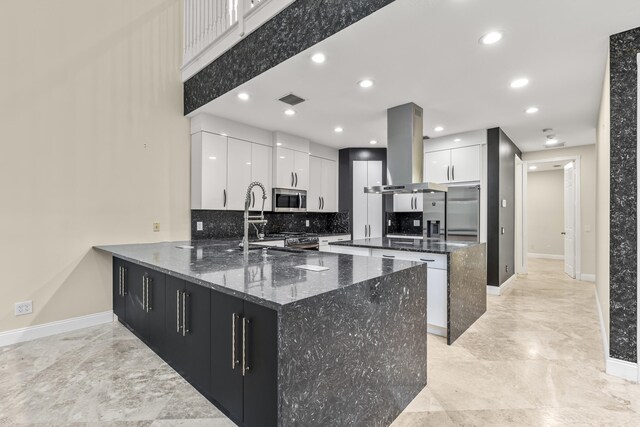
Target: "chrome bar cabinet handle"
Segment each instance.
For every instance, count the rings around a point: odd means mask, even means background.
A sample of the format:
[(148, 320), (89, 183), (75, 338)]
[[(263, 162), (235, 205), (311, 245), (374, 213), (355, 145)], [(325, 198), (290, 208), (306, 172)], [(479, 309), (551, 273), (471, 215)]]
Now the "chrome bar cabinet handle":
[(294, 172), (291, 172), (291, 186), (294, 187)]
[(454, 181), (455, 181), (455, 176), (454, 169), (455, 165), (452, 165), (451, 168), (451, 180)]
[(146, 276), (143, 275), (142, 280), (142, 300), (143, 310), (146, 311)]
[(176, 299), (176, 319), (177, 333), (180, 334), (181, 325), (180, 324), (180, 290), (177, 290)]
[(122, 294), (123, 296), (127, 295), (127, 286), (126, 288), (127, 282), (127, 273), (128, 269), (126, 267), (122, 267), (122, 278), (123, 276), (122, 285)]
[(147, 312), (149, 312), (153, 310), (152, 303), (153, 299), (151, 295), (150, 297), (150, 292), (153, 288), (153, 280), (148, 276), (147, 275), (146, 286), (146, 295), (147, 301), (146, 299)]
[(188, 295), (186, 292), (182, 292), (182, 334), (184, 338), (189, 331), (189, 329), (187, 323), (187, 311), (186, 313), (187, 306), (186, 302)]
[(298, 185), (298, 180), (297, 171), (295, 174), (295, 186), (297, 189)]
[(247, 329), (250, 322), (248, 319), (244, 318), (242, 320), (242, 375), (245, 376), (247, 371), (249, 371), (249, 367), (247, 361), (247, 352), (248, 344)]
[(224, 199), (223, 202), (223, 206), (226, 207), (227, 201), (227, 193), (225, 188), (223, 191), (223, 195)]
[(231, 340), (231, 354), (232, 364), (232, 368), (234, 371), (239, 362), (236, 355), (236, 324), (239, 317), (236, 313), (232, 313), (232, 317)]
[(447, 180), (450, 181), (450, 167), (451, 166), (447, 165)]
[(431, 259), (421, 259), (423, 258), (419, 259), (424, 262), (435, 262), (435, 260)]

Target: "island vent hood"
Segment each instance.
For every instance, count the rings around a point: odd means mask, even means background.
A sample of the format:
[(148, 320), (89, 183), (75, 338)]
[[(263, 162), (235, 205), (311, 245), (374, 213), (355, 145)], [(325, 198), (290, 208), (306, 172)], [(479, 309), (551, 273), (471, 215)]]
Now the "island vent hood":
[(447, 192), (447, 186), (440, 184), (423, 182), (423, 109), (414, 102), (387, 109), (388, 134), (387, 146), (388, 185), (369, 187), (364, 188), (365, 193), (386, 194)]

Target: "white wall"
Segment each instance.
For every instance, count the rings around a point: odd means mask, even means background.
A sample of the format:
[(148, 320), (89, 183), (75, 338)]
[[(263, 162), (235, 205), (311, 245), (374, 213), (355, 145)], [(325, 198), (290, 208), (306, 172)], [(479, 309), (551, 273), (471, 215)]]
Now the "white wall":
[[(71, 0), (49, 1), (23, 0), (3, 2), (0, 8), (0, 50), (4, 59), (0, 81), (0, 193), (2, 197), (0, 212), (0, 271), (0, 332), (103, 311), (111, 310), (111, 258), (91, 249), (93, 245), (184, 239), (189, 238), (189, 123), (182, 113), (181, 55), (182, 2), (178, 0)], [(14, 317), (14, 302), (33, 299), (34, 314)], [(152, 232), (153, 221), (161, 222), (161, 233)]]
[(609, 281), (610, 239), (609, 229), (610, 211), (610, 83), (609, 60), (607, 60), (602, 96), (598, 121), (596, 150), (597, 154), (596, 177), (597, 182), (596, 193), (596, 243), (597, 247), (596, 262), (596, 289), (600, 305), (603, 320), (604, 318), (607, 340), (609, 335), (609, 306), (610, 300), (609, 293), (610, 285)]
[(533, 254), (556, 255), (564, 255), (564, 240), (561, 234), (564, 230), (564, 169), (550, 171), (529, 172), (527, 178), (527, 201), (528, 253)]
[(596, 235), (595, 231), (596, 211), (596, 145), (585, 145), (582, 146), (523, 153), (523, 160), (528, 161), (537, 161), (550, 160), (556, 158), (574, 156), (579, 156), (581, 161), (581, 189), (580, 193), (581, 199), (581, 240), (582, 238), (581, 249), (582, 258), (581, 267), (581, 274), (594, 275), (596, 272), (595, 266), (596, 262)]

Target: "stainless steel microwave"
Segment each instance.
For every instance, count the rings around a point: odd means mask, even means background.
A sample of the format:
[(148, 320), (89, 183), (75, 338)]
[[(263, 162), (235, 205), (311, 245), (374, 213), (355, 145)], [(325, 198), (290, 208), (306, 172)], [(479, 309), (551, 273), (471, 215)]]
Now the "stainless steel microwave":
[(275, 188), (273, 191), (273, 206), (274, 212), (307, 212), (307, 192), (302, 190), (294, 190)]

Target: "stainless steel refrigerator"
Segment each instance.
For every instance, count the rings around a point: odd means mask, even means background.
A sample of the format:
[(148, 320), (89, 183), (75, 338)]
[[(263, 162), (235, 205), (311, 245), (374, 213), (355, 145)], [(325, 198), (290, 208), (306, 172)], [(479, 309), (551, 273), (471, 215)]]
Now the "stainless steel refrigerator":
[(423, 218), (424, 230), (426, 237), (439, 238), (462, 241), (479, 241), (480, 227), (480, 186), (449, 187), (447, 193), (424, 193), (424, 214)]

